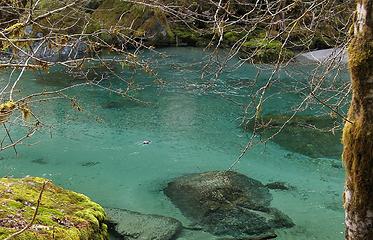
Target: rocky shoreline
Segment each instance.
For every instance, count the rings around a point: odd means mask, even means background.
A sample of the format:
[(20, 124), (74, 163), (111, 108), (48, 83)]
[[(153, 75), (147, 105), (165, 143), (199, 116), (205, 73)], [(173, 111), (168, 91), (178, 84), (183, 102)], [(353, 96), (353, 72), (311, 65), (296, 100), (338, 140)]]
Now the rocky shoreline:
[[(36, 218), (32, 226), (23, 233), (19, 239), (42, 240), (52, 239), (52, 236), (61, 239), (78, 240), (82, 239), (99, 240), (108, 239), (108, 231), (122, 239), (133, 240), (138, 239), (171, 240), (177, 239), (187, 231), (202, 231), (223, 239), (270, 239), (276, 237), (275, 230), (279, 228), (290, 228), (295, 225), (289, 217), (277, 209), (270, 206), (272, 198), (270, 190), (273, 184), (266, 186), (258, 181), (236, 172), (229, 171), (225, 172), (213, 171), (182, 176), (171, 181), (164, 190), (165, 194), (176, 207), (180, 209), (181, 213), (192, 221), (193, 226), (185, 226), (177, 219), (165, 216), (140, 213), (123, 209), (103, 208), (82, 194), (76, 193), (57, 186), (46, 179), (34, 177), (19, 178), (1, 178), (0, 183), (1, 192), (0, 201), (2, 208), (0, 212), (0, 237), (4, 238), (25, 227), (38, 207)], [(44, 182), (47, 183), (39, 206), (36, 201)]]

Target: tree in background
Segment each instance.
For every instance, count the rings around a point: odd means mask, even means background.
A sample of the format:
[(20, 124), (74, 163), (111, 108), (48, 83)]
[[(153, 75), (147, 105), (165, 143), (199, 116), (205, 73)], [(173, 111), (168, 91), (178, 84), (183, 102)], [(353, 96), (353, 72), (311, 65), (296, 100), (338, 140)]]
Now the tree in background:
[(344, 147), (343, 156), (344, 163), (346, 170), (346, 179), (344, 195), (345, 219), (346, 230), (345, 235), (345, 240), (368, 240), (373, 239), (373, 134), (373, 28), (373, 1), (369, 0), (357, 0), (356, 18), (354, 24), (352, 41), (349, 45), (349, 66), (351, 75), (352, 89), (352, 100), (348, 114), (348, 118), (352, 123), (346, 121), (343, 134), (343, 143)]

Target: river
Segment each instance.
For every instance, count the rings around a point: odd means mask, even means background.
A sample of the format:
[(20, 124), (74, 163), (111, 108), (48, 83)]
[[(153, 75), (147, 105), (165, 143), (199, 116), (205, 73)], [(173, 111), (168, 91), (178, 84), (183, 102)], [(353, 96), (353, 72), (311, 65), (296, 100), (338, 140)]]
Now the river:
[[(138, 89), (130, 94), (145, 103), (130, 100), (93, 86), (76, 88), (68, 91), (67, 95), (76, 98), (83, 111), (75, 111), (67, 100), (51, 100), (30, 105), (32, 110), (46, 126), (22, 145), (17, 146), (18, 156), (11, 150), (1, 152), (0, 175), (21, 177), (27, 175), (40, 176), (52, 179), (56, 184), (85, 194), (104, 206), (175, 217), (186, 225), (191, 224), (164, 195), (162, 189), (173, 178), (185, 174), (213, 170), (225, 170), (234, 162), (249, 139), (250, 132), (243, 131), (240, 125), (246, 104), (250, 103), (255, 92), (271, 74), (271, 66), (255, 66), (247, 63), (237, 66), (237, 59), (227, 65), (223, 74), (215, 76), (216, 63), (204, 68), (209, 61), (207, 53), (198, 48), (168, 48), (160, 50), (164, 57), (146, 51), (142, 57), (154, 60), (152, 64), (157, 74), (157, 79), (138, 71), (130, 74), (119, 66), (112, 68), (118, 75), (134, 80)], [(259, 144), (248, 151), (234, 169), (264, 183), (278, 181), (285, 182), (295, 188), (288, 191), (271, 190), (273, 197), (272, 205), (292, 218), (296, 226), (290, 229), (276, 231), (279, 240), (343, 239), (344, 219), (341, 194), (343, 189), (344, 171), (340, 166), (340, 159), (331, 157), (311, 157), (285, 148), (269, 140), (265, 145)], [(288, 86), (301, 88), (306, 81), (304, 75), (312, 71), (312, 66), (296, 66), (292, 64), (278, 75), (278, 83), (268, 92), (268, 98), (263, 107), (263, 114), (286, 114), (294, 106), (302, 101), (304, 95), (293, 91)], [(54, 68), (46, 72), (30, 71), (25, 73), (19, 85), (17, 96), (48, 89), (58, 89), (76, 81), (62, 69)], [(179, 239), (215, 239), (211, 235), (201, 232), (187, 232)], [(103, 75), (108, 76), (108, 85), (116, 89), (126, 87), (103, 69)], [(315, 105), (302, 113), (315, 114), (326, 109)], [(9, 73), (1, 74), (1, 84), (6, 83)], [(292, 69), (302, 70), (303, 74), (290, 74)], [(11, 133), (17, 135), (17, 123)], [(347, 76), (345, 72), (341, 77), (345, 82)], [(207, 74), (201, 79), (202, 69)], [(142, 144), (146, 139), (151, 144)]]

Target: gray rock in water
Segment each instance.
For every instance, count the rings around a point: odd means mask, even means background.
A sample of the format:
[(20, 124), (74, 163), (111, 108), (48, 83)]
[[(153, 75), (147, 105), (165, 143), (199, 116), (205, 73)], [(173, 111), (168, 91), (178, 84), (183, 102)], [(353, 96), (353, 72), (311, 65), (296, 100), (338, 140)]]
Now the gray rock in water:
[(294, 225), (290, 218), (278, 210), (270, 207), (272, 197), (268, 189), (260, 182), (244, 175), (230, 171), (222, 172), (214, 171), (180, 177), (169, 183), (164, 192), (181, 211), (184, 215), (201, 226), (203, 230), (207, 231), (216, 235), (228, 235), (236, 237), (246, 237), (271, 232), (273, 228), (290, 227)]
[(348, 58), (346, 49), (340, 48), (329, 48), (331, 49), (327, 49), (319, 50), (303, 53), (299, 55), (294, 59), (297, 61), (303, 63), (319, 63), (324, 62), (322, 63), (329, 62), (333, 62), (340, 63), (344, 64), (348, 62)]
[[(56, 47), (52, 47), (47, 43), (40, 41), (34, 42), (31, 48), (34, 56), (45, 61), (54, 62), (78, 59), (88, 55), (88, 48), (87, 44), (81, 41), (77, 40), (66, 43), (64, 46), (59, 47), (55, 46)], [(19, 55), (20, 59), (25, 59), (27, 56), (22, 51)], [(42, 33), (38, 33), (42, 38)]]
[(157, 215), (143, 214), (131, 211), (120, 209), (106, 208), (105, 211), (107, 213), (109, 220), (109, 226), (112, 226), (116, 233), (117, 233), (127, 240), (171, 240), (176, 238), (182, 228), (182, 224), (178, 220), (168, 217), (161, 216)]

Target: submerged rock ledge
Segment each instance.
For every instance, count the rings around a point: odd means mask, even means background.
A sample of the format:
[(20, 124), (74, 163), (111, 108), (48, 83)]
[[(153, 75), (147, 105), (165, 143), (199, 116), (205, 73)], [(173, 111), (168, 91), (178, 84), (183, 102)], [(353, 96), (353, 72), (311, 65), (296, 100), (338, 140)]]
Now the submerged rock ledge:
[(182, 231), (183, 226), (182, 226), (181, 222), (173, 218), (158, 215), (150, 214), (145, 214), (131, 211), (123, 209), (107, 208), (105, 210), (108, 215), (108, 224), (110, 229), (120, 236), (121, 239), (132, 240), (140, 239), (159, 240), (171, 240), (176, 239), (178, 234)]
[(188, 175), (180, 177), (169, 183), (164, 192), (176, 206), (180, 209), (183, 214), (203, 230), (218, 236), (231, 236), (238, 239), (267, 239), (262, 236), (273, 236), (274, 229), (281, 228), (289, 228), (295, 225), (289, 217), (277, 209), (270, 206), (272, 196), (268, 189), (260, 182), (256, 180), (239, 173), (231, 171), (214, 171)]
[(49, 180), (36, 177), (29, 177), (25, 178), (0, 178), (0, 239), (3, 239), (25, 227), (31, 220), (37, 205), (37, 201), (44, 182), (49, 181), (46, 185), (42, 197), (36, 218), (33, 225), (29, 229), (13, 239), (17, 240), (48, 240), (52, 239), (87, 240), (104, 240), (108, 239), (107, 227), (105, 223), (106, 215), (103, 208), (99, 205), (91, 200), (86, 196), (72, 191), (66, 190), (51, 183)]

